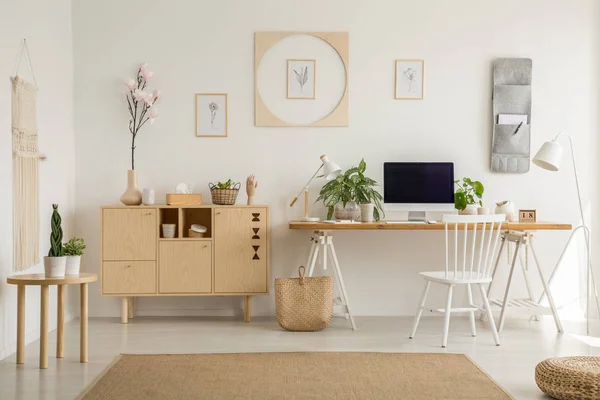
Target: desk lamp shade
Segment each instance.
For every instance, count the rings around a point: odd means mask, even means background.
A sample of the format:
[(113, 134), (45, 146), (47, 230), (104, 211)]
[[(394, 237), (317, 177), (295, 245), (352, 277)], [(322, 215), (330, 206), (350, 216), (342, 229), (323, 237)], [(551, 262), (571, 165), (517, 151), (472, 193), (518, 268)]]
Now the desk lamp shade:
[(555, 139), (551, 141), (545, 142), (535, 156), (533, 160), (534, 164), (544, 169), (551, 171), (559, 171), (562, 157), (563, 149), (562, 145)]
[(327, 181), (329, 181), (336, 178), (340, 173), (341, 172), (341, 168), (334, 162), (328, 159), (327, 155), (323, 154), (320, 158), (323, 164), (323, 175)]

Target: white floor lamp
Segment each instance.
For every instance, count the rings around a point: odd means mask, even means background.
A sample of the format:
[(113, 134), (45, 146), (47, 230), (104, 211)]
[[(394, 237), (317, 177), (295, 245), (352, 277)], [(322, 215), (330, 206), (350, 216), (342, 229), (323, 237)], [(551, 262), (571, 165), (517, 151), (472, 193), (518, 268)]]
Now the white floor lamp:
[(341, 172), (341, 168), (334, 162), (328, 159), (327, 155), (324, 154), (320, 156), (321, 164), (317, 170), (303, 188), (300, 192), (293, 200), (290, 204), (290, 208), (295, 204), (303, 192), (305, 196), (304, 213), (304, 217), (302, 221), (317, 221), (321, 220), (317, 217), (309, 217), (308, 213), (309, 199), (309, 185), (318, 175), (322, 168), (323, 170), (323, 177), (328, 181), (333, 179), (337, 177)]
[(553, 171), (559, 171), (563, 152), (563, 147), (557, 140), (562, 136), (568, 137), (571, 151), (571, 156), (573, 167), (581, 217), (581, 225), (577, 226), (572, 232), (565, 247), (562, 252), (550, 279), (552, 280), (556, 268), (560, 264), (571, 241), (577, 231), (582, 230), (585, 232), (587, 264), (586, 298), (587, 330), (587, 334), (590, 335), (590, 282), (592, 286), (596, 302), (597, 309), (600, 315), (600, 303), (596, 287), (591, 260), (590, 247), (590, 230), (585, 221), (575, 156), (573, 147), (573, 143), (571, 135), (563, 132), (559, 134), (551, 141), (545, 142), (532, 160), (534, 164), (546, 170)]

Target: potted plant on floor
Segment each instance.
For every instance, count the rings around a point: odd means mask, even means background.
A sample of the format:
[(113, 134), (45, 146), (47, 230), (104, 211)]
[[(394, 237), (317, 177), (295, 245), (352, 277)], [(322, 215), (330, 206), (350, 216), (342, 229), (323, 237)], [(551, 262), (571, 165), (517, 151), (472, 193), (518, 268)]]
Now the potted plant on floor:
[(67, 242), (63, 245), (64, 253), (66, 257), (66, 266), (65, 275), (78, 275), (80, 271), (81, 257), (86, 246), (83, 238), (77, 238), (73, 237)]
[(45, 274), (47, 277), (60, 278), (65, 276), (66, 260), (62, 244), (63, 234), (61, 224), (61, 217), (58, 211), (58, 204), (52, 204), (53, 210), (51, 221), (50, 248), (48, 256), (44, 257), (44, 266)]
[[(322, 200), (324, 204), (328, 209), (327, 220), (335, 216), (335, 219), (342, 219), (357, 220), (362, 212), (363, 216), (362, 221), (367, 222), (380, 219), (384, 216), (381, 202), (382, 198), (381, 194), (375, 189), (378, 185), (376, 181), (370, 178), (365, 176), (366, 163), (363, 158), (357, 167), (353, 167), (344, 172), (339, 174), (336, 178), (323, 186), (316, 201)], [(357, 203), (361, 204), (360, 209)]]
[(465, 177), (461, 180), (456, 180), (455, 183), (458, 187), (454, 196), (455, 207), (458, 211), (460, 215), (477, 215), (477, 208), (482, 206), (482, 196), (484, 192), (484, 185), (479, 181), (474, 181), (467, 177)]

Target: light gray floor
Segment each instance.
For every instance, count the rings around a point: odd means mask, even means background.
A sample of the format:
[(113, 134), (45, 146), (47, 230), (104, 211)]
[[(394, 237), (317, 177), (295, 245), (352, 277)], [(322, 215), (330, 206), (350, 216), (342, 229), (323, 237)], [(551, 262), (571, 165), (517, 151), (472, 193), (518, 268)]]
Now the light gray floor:
[(38, 370), (38, 341), (26, 346), (26, 365), (16, 366), (15, 354), (0, 362), (0, 399), (73, 399), (98, 376), (119, 353), (170, 353), (330, 351), (417, 352), (442, 352), (467, 354), (502, 386), (511, 392), (516, 399), (545, 399), (534, 382), (534, 366), (546, 357), (577, 355), (600, 355), (600, 348), (588, 346), (570, 334), (583, 333), (584, 323), (565, 323), (565, 335), (557, 335), (553, 322), (547, 318), (539, 322), (509, 319), (501, 336), (502, 346), (495, 346), (490, 332), (482, 322), (477, 321), (478, 334), (476, 338), (471, 338), (468, 318), (452, 317), (447, 350), (440, 347), (442, 319), (437, 317), (424, 317), (414, 340), (407, 339), (413, 318), (371, 317), (357, 317), (358, 331), (352, 332), (349, 328), (349, 322), (341, 318), (335, 318), (328, 330), (312, 333), (294, 333), (282, 331), (272, 318), (255, 318), (251, 324), (245, 324), (237, 319), (198, 318), (190, 317), (137, 317), (127, 325), (120, 324), (117, 318), (91, 318), (89, 328), (89, 364), (79, 364), (79, 320), (72, 321), (65, 326), (65, 359), (55, 359), (55, 332), (50, 333), (49, 369)]

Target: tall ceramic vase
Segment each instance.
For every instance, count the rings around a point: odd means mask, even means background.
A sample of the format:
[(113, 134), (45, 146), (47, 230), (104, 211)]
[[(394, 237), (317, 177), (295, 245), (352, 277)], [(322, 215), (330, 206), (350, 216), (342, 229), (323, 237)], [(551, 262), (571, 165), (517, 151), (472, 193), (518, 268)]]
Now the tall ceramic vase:
[(126, 191), (123, 194), (120, 199), (121, 202), (126, 205), (140, 205), (142, 202), (142, 194), (137, 185), (137, 170), (128, 170), (128, 182)]

